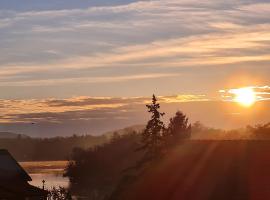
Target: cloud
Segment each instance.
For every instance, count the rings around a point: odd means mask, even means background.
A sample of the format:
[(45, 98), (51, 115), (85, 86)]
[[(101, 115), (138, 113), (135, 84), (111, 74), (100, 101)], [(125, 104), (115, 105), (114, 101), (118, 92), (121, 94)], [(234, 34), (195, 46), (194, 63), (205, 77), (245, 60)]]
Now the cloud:
[[(26, 132), (68, 132), (91, 130), (96, 133), (106, 129), (110, 130), (122, 126), (145, 122), (145, 105), (150, 98), (140, 97), (115, 98), (111, 97), (91, 97), (87, 95), (100, 96), (143, 96), (154, 92), (160, 94), (160, 101), (173, 113), (172, 106), (181, 105), (185, 111), (196, 119), (223, 126), (227, 119), (222, 116), (227, 110), (209, 115), (206, 120), (204, 114), (210, 110), (220, 111), (219, 99), (210, 95), (220, 88), (226, 87), (225, 81), (234, 82), (244, 75), (250, 78), (244, 81), (246, 85), (269, 85), (270, 37), (270, 18), (269, 14), (270, 3), (264, 0), (230, 0), (226, 1), (218, 0), (160, 0), (150, 1), (118, 0), (112, 1), (106, 0), (90, 1), (78, 0), (52, 1), (31, 0), (23, 4), (16, 0), (0, 1), (0, 52), (0, 97), (8, 98), (0, 100), (1, 130), (22, 130)], [(269, 98), (269, 86), (254, 88), (258, 97), (264, 104)], [(184, 92), (190, 95), (167, 96)], [(233, 118), (232, 123), (245, 124)], [(229, 97), (227, 89), (221, 94)], [(237, 108), (231, 113), (241, 113)], [(32, 121), (39, 122), (32, 127)], [(230, 84), (230, 88), (237, 87)], [(213, 100), (216, 104), (213, 108)]]
[[(48, 99), (16, 100), (0, 100), (0, 110), (1, 114), (0, 119), (0, 131), (11, 131), (41, 137), (60, 136), (65, 136), (75, 134), (98, 134), (136, 124), (145, 124), (151, 115), (147, 111), (145, 104), (151, 103), (151, 98), (145, 97), (92, 97), (84, 96), (65, 99)], [(161, 111), (166, 113), (163, 120), (167, 123), (170, 117), (174, 115), (178, 109), (187, 114), (192, 123), (198, 120), (207, 125), (222, 128), (237, 128), (252, 124), (267, 122), (269, 115), (267, 111), (270, 106), (269, 101), (261, 101), (256, 104), (251, 109), (245, 109), (238, 105), (228, 101), (218, 101), (215, 99), (208, 98), (204, 95), (174, 95), (170, 96), (159, 96), (158, 99), (161, 106)]]
[[(76, 97), (64, 99), (36, 99), (14, 100), (0, 100), (0, 112), (2, 113), (0, 117), (0, 131), (10, 131), (28, 134), (32, 136), (45, 137), (60, 135), (64, 136), (68, 135), (85, 133), (92, 134), (100, 134), (104, 132), (136, 124), (145, 124), (149, 116), (145, 106), (146, 104), (151, 103), (151, 98), (147, 97), (96, 97), (83, 96), (79, 97)], [(204, 95), (182, 95), (160, 96), (157, 98), (162, 105), (162, 110), (167, 112), (166, 119), (170, 117), (175, 110), (171, 111), (171, 107), (175, 108), (183, 104), (206, 102), (210, 101)]]
[(270, 4), (265, 2), (263, 3), (257, 3), (245, 5), (241, 6), (240, 9), (241, 10), (248, 12), (257, 13), (263, 14), (264, 13), (268, 13), (270, 10)]
[[(2, 117), (0, 117), (0, 123), (6, 123), (23, 122), (27, 123), (34, 122), (62, 122), (66, 120), (78, 120), (83, 119), (83, 115), (88, 119), (95, 119), (113, 117), (126, 117), (127, 113), (132, 112), (132, 107), (138, 105), (144, 106), (146, 103), (150, 103), (150, 98), (142, 97), (128, 97), (124, 98), (108, 97), (89, 97), (85, 96), (83, 97), (77, 97), (65, 99), (46, 99), (40, 100), (36, 99), (26, 100), (0, 100), (0, 112), (2, 113)], [(184, 102), (205, 101), (209, 101), (204, 95), (177, 95), (173, 96), (162, 96), (158, 98), (161, 103), (177, 103)], [(107, 112), (111, 114), (107, 117)], [(84, 115), (84, 113), (88, 113), (90, 115)], [(125, 115), (122, 116), (121, 113)]]
[[(245, 62), (265, 62), (270, 60), (270, 55), (268, 52), (268, 45), (267, 41), (270, 41), (270, 34), (267, 30), (270, 28), (264, 25), (258, 32), (257, 28), (241, 32), (233, 33), (212, 34), (208, 35), (194, 36), (186, 38), (161, 41), (156, 41), (149, 44), (121, 47), (105, 54), (99, 54), (95, 56), (83, 57), (82, 56), (50, 63), (48, 64), (28, 64), (20, 66), (16, 65), (7, 67), (0, 73), (0, 77), (7, 79), (8, 75), (12, 76), (20, 74), (27, 74), (37, 72), (63, 70), (75, 70), (82, 69), (112, 67), (116, 66), (131, 67), (135, 65), (150, 67), (158, 66), (167, 68), (174, 67), (188, 66), (193, 67), (230, 64)], [(54, 79), (47, 77), (48, 80), (43, 80), (37, 81), (31, 80), (20, 82), (3, 82), (2, 85), (50, 85), (74, 82), (86, 82), (93, 83), (117, 81), (145, 78), (166, 77), (172, 76), (172, 74), (160, 74), (159, 73), (146, 75), (128, 75), (123, 77), (77, 78), (70, 77), (66, 78), (60, 78)], [(250, 49), (260, 49), (259, 53), (250, 53)], [(245, 37), (248, 33), (250, 37)]]
[[(189, 86), (196, 90), (198, 84), (206, 83), (201, 77), (196, 75), (198, 68), (203, 68), (205, 73), (214, 74), (213, 67), (224, 71), (224, 73), (214, 72), (219, 80), (225, 80), (227, 75), (225, 71), (232, 66), (236, 69), (249, 68), (253, 71), (261, 71), (257, 68), (270, 62), (270, 31), (269, 16), (265, 14), (270, 4), (266, 2), (256, 1), (220, 1), (209, 0), (202, 2), (195, 0), (190, 1), (162, 0), (154, 1), (123, 1), (116, 3), (107, 3), (92, 4), (88, 6), (60, 6), (49, 2), (51, 8), (26, 10), (18, 9), (0, 12), (1, 45), (0, 72), (0, 83), (2, 87), (11, 87), (15, 88), (28, 87), (51, 87), (52, 90), (59, 85), (68, 87), (73, 84), (88, 84), (89, 88), (100, 88), (102, 84), (108, 84), (122, 82), (129, 84), (134, 90), (136, 86), (131, 82), (137, 80), (148, 80), (147, 83), (155, 85), (159, 88), (166, 84), (166, 89), (171, 88), (170, 82), (159, 82), (161, 78), (177, 78), (185, 83), (192, 79), (195, 81)], [(192, 76), (182, 76), (188, 71)], [(67, 91), (69, 96), (73, 95), (71, 91)], [(106, 95), (108, 91), (104, 90), (102, 94)], [(263, 12), (252, 12), (260, 9)], [(262, 74), (269, 73), (266, 69)], [(170, 92), (163, 90), (163, 94)]]
[(162, 73), (158, 74), (143, 74), (133, 75), (123, 76), (119, 76), (111, 77), (113, 76), (107, 77), (95, 77), (75, 78), (65, 78), (51, 79), (39, 80), (19, 81), (7, 82), (3, 81), (1, 84), (2, 88), (4, 86), (47, 86), (64, 85), (76, 83), (105, 83), (120, 82), (124, 82), (132, 80), (154, 79), (163, 78), (168, 78), (177, 76), (179, 74), (173, 73), (175, 74), (165, 73)]

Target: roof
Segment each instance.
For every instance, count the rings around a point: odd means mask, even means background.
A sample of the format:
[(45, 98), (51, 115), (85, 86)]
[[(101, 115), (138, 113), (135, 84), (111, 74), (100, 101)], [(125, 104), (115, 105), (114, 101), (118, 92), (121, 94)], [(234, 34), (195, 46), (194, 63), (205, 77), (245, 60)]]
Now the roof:
[(30, 176), (27, 173), (12, 156), (8, 151), (4, 149), (0, 149), (0, 181), (3, 180), (14, 180), (26, 181), (30, 181), (32, 180)]

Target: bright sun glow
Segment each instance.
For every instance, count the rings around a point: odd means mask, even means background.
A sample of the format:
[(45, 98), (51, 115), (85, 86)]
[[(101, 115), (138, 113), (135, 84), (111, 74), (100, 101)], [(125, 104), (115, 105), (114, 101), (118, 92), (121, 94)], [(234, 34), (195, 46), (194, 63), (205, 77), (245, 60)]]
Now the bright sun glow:
[(242, 105), (248, 107), (252, 105), (256, 102), (256, 95), (253, 89), (251, 88), (240, 88), (238, 89), (234, 89), (230, 91), (231, 93), (235, 95), (234, 100), (236, 102), (237, 102)]

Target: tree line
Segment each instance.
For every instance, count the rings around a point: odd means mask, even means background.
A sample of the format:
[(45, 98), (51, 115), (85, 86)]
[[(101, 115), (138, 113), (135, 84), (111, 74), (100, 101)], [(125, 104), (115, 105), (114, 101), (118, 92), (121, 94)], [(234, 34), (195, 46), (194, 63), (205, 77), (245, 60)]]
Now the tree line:
[(175, 145), (180, 141), (191, 137), (191, 125), (186, 115), (179, 111), (176, 112), (175, 116), (171, 118), (167, 127), (161, 118), (166, 114), (160, 111), (160, 106), (155, 95), (153, 95), (151, 104), (146, 105), (147, 109), (151, 116), (144, 130), (140, 133), (132, 132), (128, 134), (122, 135), (115, 134), (110, 142), (93, 148), (87, 149), (76, 148), (73, 152), (72, 159), (66, 169), (65, 176), (69, 177), (71, 184), (71, 191), (86, 196), (91, 199), (109, 199), (117, 195), (118, 190), (119, 191), (132, 180), (138, 176), (144, 166), (162, 157)]
[(42, 138), (19, 137), (15, 138), (0, 138), (0, 148), (6, 149), (19, 161), (50, 161), (65, 160), (69, 159), (73, 149), (77, 147), (85, 149), (95, 146), (100, 145), (108, 141), (108, 137), (104, 135), (100, 136), (94, 136), (88, 135), (82, 136), (72, 135), (74, 136), (66, 137)]
[(70, 190), (76, 194), (83, 195), (91, 199), (104, 200), (116, 200), (119, 194), (131, 183), (138, 177), (143, 176), (142, 174), (147, 167), (154, 167), (153, 163), (158, 163), (158, 161), (164, 157), (176, 146), (181, 144), (181, 142), (191, 139), (193, 134), (201, 133), (211, 135), (215, 135), (214, 140), (218, 134), (226, 139), (235, 138), (240, 139), (234, 135), (241, 135), (240, 133), (249, 131), (254, 139), (262, 138), (265, 139), (270, 135), (270, 124), (260, 125), (253, 127), (250, 126), (243, 130), (236, 130), (226, 131), (204, 127), (200, 122), (195, 122), (192, 126), (186, 115), (178, 110), (173, 117), (169, 121), (167, 127), (162, 119), (165, 113), (160, 111), (160, 105), (155, 95), (153, 95), (151, 103), (146, 105), (147, 110), (150, 115), (150, 118), (143, 131), (138, 133), (134, 131), (127, 134), (121, 135), (115, 133), (111, 141), (102, 145), (87, 149), (75, 148), (72, 154), (71, 159), (65, 171), (65, 176), (69, 178), (71, 183)]

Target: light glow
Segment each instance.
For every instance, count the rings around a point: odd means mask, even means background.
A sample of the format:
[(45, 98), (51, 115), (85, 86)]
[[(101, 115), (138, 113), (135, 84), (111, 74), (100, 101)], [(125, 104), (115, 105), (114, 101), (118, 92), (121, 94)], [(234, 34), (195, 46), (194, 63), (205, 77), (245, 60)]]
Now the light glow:
[(234, 94), (234, 101), (237, 102), (243, 106), (248, 107), (252, 106), (256, 101), (257, 97), (255, 92), (254, 92), (253, 88), (247, 87), (245, 88), (234, 89), (230, 90), (230, 93)]

